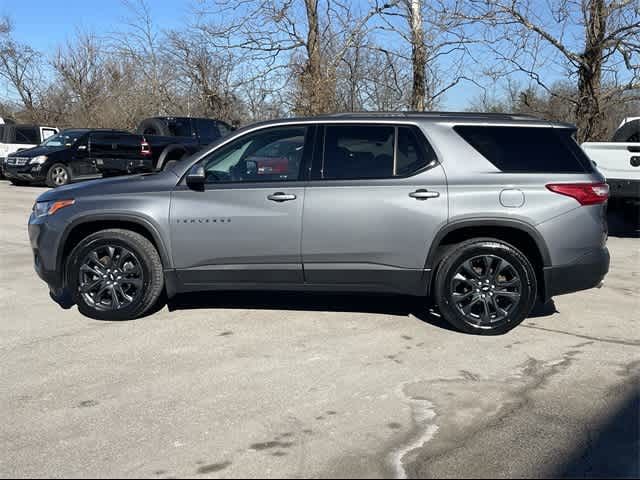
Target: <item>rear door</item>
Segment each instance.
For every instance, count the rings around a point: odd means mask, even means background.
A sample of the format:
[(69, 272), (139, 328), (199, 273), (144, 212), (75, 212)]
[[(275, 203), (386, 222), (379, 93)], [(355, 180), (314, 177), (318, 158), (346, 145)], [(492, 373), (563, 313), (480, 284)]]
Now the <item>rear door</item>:
[(424, 268), (428, 250), (436, 233), (447, 220), (447, 191), (444, 173), (424, 135), (415, 125), (377, 124), (328, 124), (321, 129), (313, 165), (312, 179), (306, 191), (303, 218), (302, 257), (306, 282), (310, 284), (341, 286), (350, 289), (380, 290), (407, 293), (424, 293)]

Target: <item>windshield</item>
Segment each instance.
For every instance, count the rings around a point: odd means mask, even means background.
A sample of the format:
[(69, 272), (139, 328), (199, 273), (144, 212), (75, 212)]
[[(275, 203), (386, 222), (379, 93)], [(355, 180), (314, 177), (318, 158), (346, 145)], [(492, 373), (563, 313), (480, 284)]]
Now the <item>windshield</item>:
[(59, 133), (49, 138), (40, 145), (48, 147), (69, 147), (73, 145), (85, 132), (81, 131), (69, 131)]

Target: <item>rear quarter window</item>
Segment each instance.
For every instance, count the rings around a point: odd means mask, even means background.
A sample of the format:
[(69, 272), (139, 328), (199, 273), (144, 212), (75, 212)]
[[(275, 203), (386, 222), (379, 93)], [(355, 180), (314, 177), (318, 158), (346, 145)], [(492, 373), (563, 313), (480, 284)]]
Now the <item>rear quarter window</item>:
[(536, 127), (483, 126), (455, 126), (454, 130), (468, 143), (491, 163), (502, 172), (513, 173), (589, 173), (593, 172), (593, 165), (572, 137), (572, 130), (564, 129)]

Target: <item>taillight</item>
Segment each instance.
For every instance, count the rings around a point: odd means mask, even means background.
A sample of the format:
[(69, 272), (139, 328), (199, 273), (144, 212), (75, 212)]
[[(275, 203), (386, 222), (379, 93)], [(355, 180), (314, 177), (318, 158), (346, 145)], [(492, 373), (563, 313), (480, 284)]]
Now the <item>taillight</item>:
[(608, 200), (609, 190), (608, 184), (604, 183), (556, 183), (552, 184), (547, 184), (546, 187), (551, 191), (574, 198), (582, 205), (591, 205), (604, 203)]
[(141, 154), (147, 156), (151, 155), (151, 148), (148, 142), (144, 139), (143, 139), (141, 143)]

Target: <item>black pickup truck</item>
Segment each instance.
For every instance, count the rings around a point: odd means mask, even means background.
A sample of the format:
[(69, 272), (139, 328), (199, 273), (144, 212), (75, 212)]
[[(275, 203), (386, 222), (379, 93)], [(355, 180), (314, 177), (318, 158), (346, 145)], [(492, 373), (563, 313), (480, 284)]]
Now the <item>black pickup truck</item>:
[(223, 121), (204, 118), (180, 117), (154, 117), (142, 121), (137, 128), (137, 134), (142, 135), (149, 146), (154, 170), (161, 170), (165, 168), (171, 163), (179, 160), (199, 150), (231, 132), (233, 128)]
[(144, 120), (139, 126), (136, 133), (119, 130), (93, 129), (68, 129), (48, 139), (37, 147), (20, 151), (8, 156), (5, 165), (5, 174), (11, 182), (18, 185), (25, 184), (44, 183), (52, 188), (76, 181), (105, 176), (112, 176), (161, 170), (229, 133), (233, 129), (227, 124), (218, 120), (181, 117), (157, 117)]

